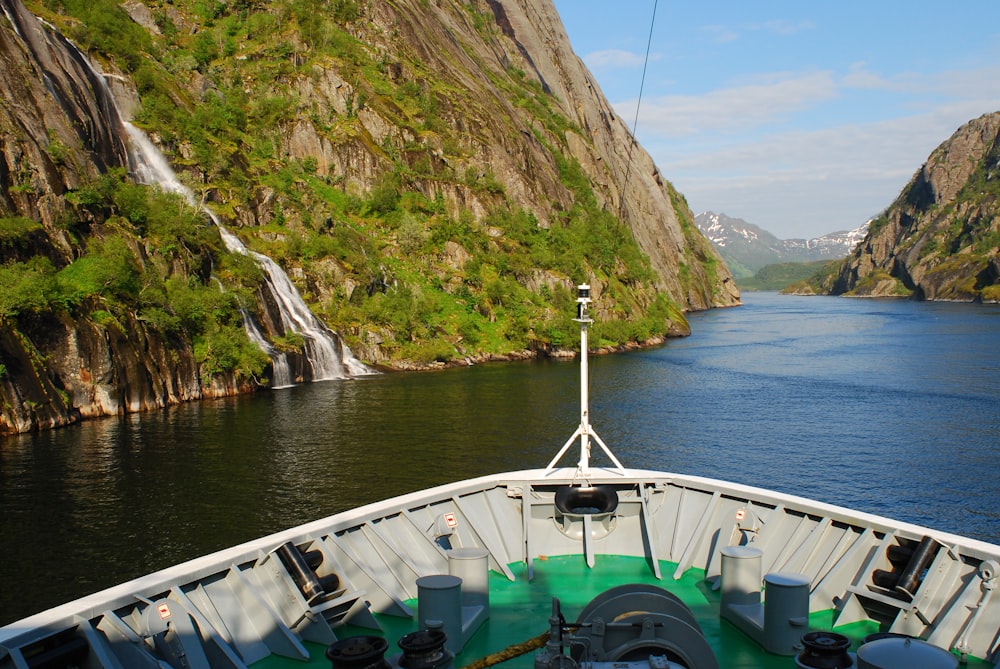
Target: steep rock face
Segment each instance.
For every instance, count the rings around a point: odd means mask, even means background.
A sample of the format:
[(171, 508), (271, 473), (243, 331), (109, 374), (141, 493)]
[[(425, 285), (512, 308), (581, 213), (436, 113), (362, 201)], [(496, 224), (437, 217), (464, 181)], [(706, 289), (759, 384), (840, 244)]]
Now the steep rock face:
[(17, 0), (1, 0), (0, 5), (10, 25), (0, 30), (0, 66), (6, 75), (0, 79), (0, 101), (5, 113), (0, 126), (3, 138), (0, 159), (0, 195), (3, 208), (45, 222), (50, 229), (63, 208), (60, 196), (86, 178), (95, 176), (111, 167), (127, 165), (127, 152), (120, 130), (120, 122), (112, 100), (80, 55), (58, 32), (46, 29)]
[[(0, 217), (21, 216), (43, 224), (15, 246), (0, 245), (0, 262), (41, 256), (57, 267), (67, 265), (81, 249), (64, 225), (75, 214), (62, 195), (113, 167), (128, 167), (128, 156), (118, 116), (101, 82), (59, 34), (41, 25), (18, 1), (0, 0), (7, 22), (0, 21), (0, 107)], [(0, 434), (55, 427), (75, 422), (82, 418), (147, 410), (182, 401), (233, 394), (250, 389), (250, 385), (223, 374), (203, 383), (191, 347), (166, 341), (163, 335), (132, 319), (99, 324), (86, 315), (47, 314), (8, 321), (0, 316)]]
[(226, 396), (253, 390), (250, 384), (221, 376), (201, 385), (198, 366), (190, 349), (171, 346), (158, 333), (149, 331), (139, 322), (98, 324), (86, 319), (75, 320), (64, 316), (56, 318), (46, 318), (22, 325), (20, 333), (0, 324), (0, 359), (5, 361), (6, 373), (0, 380), (0, 396), (3, 400), (0, 416), (0, 434), (63, 426), (81, 419), (146, 411), (185, 401)]
[[(739, 304), (738, 291), (721, 257), (694, 226), (692, 213), (628, 130), (572, 48), (555, 8), (548, 0), (490, 0), (473, 3), (405, 1), (363, 3), (364, 20), (352, 24), (352, 33), (379, 62), (391, 84), (419, 86), (434, 103), (434, 113), (449, 129), (444, 138), (400, 122), (401, 109), (364, 84), (351, 84), (332, 62), (314, 65), (308, 77), (297, 77), (294, 88), (299, 99), (297, 119), (283, 126), (284, 152), (297, 159), (315, 159), (319, 173), (359, 192), (367, 192), (392, 166), (386, 158), (386, 149), (397, 152), (414, 165), (421, 160), (434, 178), (409, 177), (430, 198), (443, 197), (453, 215), (468, 209), (479, 219), (502, 205), (529, 209), (542, 226), (573, 204), (573, 195), (563, 184), (551, 147), (565, 148), (567, 158), (578, 162), (604, 208), (622, 218), (651, 262), (658, 286), (685, 309), (695, 310)], [(513, 72), (544, 90), (570, 127), (544, 128), (501, 81)], [(255, 201), (235, 206), (237, 219), (248, 226), (272, 222), (274, 209), (257, 205), (269, 196), (260, 192)], [(315, 116), (356, 116), (355, 129), (334, 133), (320, 128)], [(503, 193), (476, 185), (476, 179), (497, 181)], [(474, 183), (457, 183), (443, 175), (471, 175)]]
[[(525, 69), (531, 68), (544, 86), (563, 102), (563, 108), (583, 132), (579, 136), (567, 131), (567, 141), (573, 155), (594, 182), (600, 184), (605, 206), (621, 214), (660, 277), (661, 287), (692, 310), (738, 304), (738, 291), (728, 271), (715, 250), (701, 234), (693, 230), (693, 215), (660, 172), (647, 152), (633, 140), (626, 124), (616, 113), (583, 63), (573, 52), (564, 29), (552, 3), (533, 0), (494, 1), (490, 3), (504, 32), (517, 46)], [(685, 285), (677, 268), (684, 263), (694, 274), (694, 279)], [(717, 260), (721, 270), (711, 276), (706, 269), (714, 264), (704, 262), (708, 259)]]
[(842, 266), (831, 293), (862, 296), (913, 296), (920, 299), (967, 301), (1000, 299), (1000, 111), (970, 121), (935, 150), (889, 209), (871, 223), (869, 234)]
[[(515, 0), (510, 2), (492, 2), (499, 23), (524, 55), (525, 66), (533, 66), (542, 84), (564, 103), (563, 107), (582, 131), (581, 135), (566, 134), (570, 150), (593, 182), (600, 184), (605, 206), (621, 214), (659, 275), (661, 287), (689, 309), (698, 310), (716, 306), (730, 306), (739, 302), (738, 289), (713, 246), (694, 228), (693, 216), (686, 204), (662, 175), (647, 152), (633, 140), (627, 126), (610, 105), (591, 74), (573, 51), (553, 5), (549, 2)], [(683, 265), (690, 269), (694, 278), (686, 283), (677, 269)]]
[[(393, 85), (417, 90), (428, 106), (426, 124), (413, 123), (412, 100), (386, 93), (357, 74), (357, 62), (343, 70), (319, 56), (306, 71), (299, 67), (308, 51), (297, 34), (281, 36), (294, 64), (278, 77), (296, 93), (273, 89), (273, 100), (289, 100), (292, 108), (273, 122), (274, 161), (290, 159), (314, 166), (316, 174), (350, 194), (369, 194), (389, 172), (407, 172), (408, 184), (459, 217), (469, 213), (479, 221), (500, 209), (528, 211), (543, 229), (573, 206), (580, 193), (567, 184), (566, 167), (581, 171), (601, 206), (625, 222), (652, 264), (654, 280), (588, 275), (594, 297), (613, 293), (613, 283), (636, 284), (627, 302), (604, 301), (594, 312), (602, 319), (648, 308), (659, 290), (684, 310), (737, 304), (739, 295), (724, 263), (694, 226), (691, 211), (628, 132), (571, 48), (553, 6), (546, 0), (480, 0), (474, 2), (403, 0), (396, 2), (357, 2), (363, 19), (350, 23), (351, 37)], [(0, 238), (0, 263), (46, 257), (56, 269), (67, 267), (98, 243), (107, 218), (65, 197), (113, 168), (132, 169), (120, 121), (102, 81), (57, 30), (42, 25), (16, 0), (0, 0), (7, 21), (0, 20), (0, 105), (0, 217), (23, 217), (42, 226), (19, 235), (15, 249)], [(58, 426), (86, 417), (146, 410), (175, 402), (247, 391), (259, 382), (234, 373), (200, 370), (191, 340), (152, 322), (134, 304), (110, 313), (96, 303), (85, 309), (0, 317), (0, 433)], [(243, 189), (217, 185), (226, 172), (198, 163), (204, 149), (165, 127), (159, 139), (208, 201), (224, 208), (227, 222), (251, 230), (269, 224), (274, 240), (285, 237), (282, 194), (261, 179)], [(314, 263), (312, 274), (288, 268), (315, 296), (338, 301), (364, 290), (385, 292), (397, 280), (389, 274), (361, 278), (344, 263), (329, 256)], [(173, 103), (189, 112), (224, 97), (218, 66), (193, 69), (180, 66), (169, 75), (190, 79), (170, 89)], [(132, 0), (123, 7), (137, 24), (160, 39), (165, 16), (181, 36), (208, 32), (183, 3), (168, 7)], [(132, 237), (133, 265), (205, 283), (219, 257), (205, 247), (189, 249), (209, 267), (196, 278), (180, 259), (156, 266), (143, 254), (143, 240)], [(436, 279), (459, 292), (470, 250), (448, 240)], [(568, 290), (579, 277), (530, 268), (517, 279), (534, 292)], [(117, 69), (112, 55), (105, 65), (127, 115), (143, 112), (138, 86)], [(238, 55), (248, 95), (253, 93), (259, 68), (275, 65), (252, 52)], [(385, 355), (378, 328), (355, 327), (374, 361)], [(252, 147), (238, 143), (225, 149), (244, 165)], [(489, 248), (509, 243), (503, 230), (487, 230)], [(511, 81), (528, 83), (545, 95), (525, 96)], [(673, 334), (685, 334), (683, 315), (668, 319)], [(294, 376), (301, 375), (302, 362), (290, 353)], [(266, 3), (254, 7), (264, 13), (272, 10)], [(489, 303), (479, 309), (493, 318)]]

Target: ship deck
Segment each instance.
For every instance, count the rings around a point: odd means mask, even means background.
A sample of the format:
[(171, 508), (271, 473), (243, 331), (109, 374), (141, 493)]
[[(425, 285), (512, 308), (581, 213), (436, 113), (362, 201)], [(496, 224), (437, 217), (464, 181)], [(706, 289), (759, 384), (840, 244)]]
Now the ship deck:
[[(656, 579), (646, 560), (636, 557), (600, 555), (592, 569), (581, 568), (582, 556), (561, 556), (536, 560), (533, 580), (528, 581), (524, 563), (509, 564), (515, 576), (514, 582), (495, 572), (489, 573), (491, 615), (456, 658), (455, 667), (465, 667), (488, 655), (533, 638), (547, 631), (553, 597), (559, 597), (565, 619), (572, 622), (588, 602), (609, 588), (628, 583), (641, 583), (659, 586), (680, 597), (692, 610), (706, 639), (714, 650), (720, 666), (731, 669), (770, 668), (795, 669), (795, 657), (771, 654), (719, 615), (720, 593), (712, 590), (703, 570), (691, 567), (678, 579)], [(306, 644), (312, 655), (307, 663), (273, 655), (252, 665), (254, 669), (281, 669), (285, 667), (331, 667), (325, 656), (325, 647), (318, 644)], [(378, 614), (389, 647), (388, 656), (398, 652), (394, 640), (416, 629), (414, 620)], [(834, 631), (851, 638), (851, 652), (858, 648), (865, 636), (880, 631), (877, 624), (870, 620), (837, 627)], [(834, 611), (813, 612), (809, 619), (809, 630), (831, 630)], [(496, 665), (511, 669), (532, 669), (533, 651)], [(339, 638), (374, 633), (370, 630), (347, 626), (338, 630)], [(992, 664), (968, 657), (967, 669), (989, 669)], [(661, 572), (671, 574), (677, 564), (661, 560)], [(416, 608), (416, 599), (408, 602)]]
[[(418, 630), (421, 579), (446, 580), (468, 583), (476, 599), (489, 588), (489, 616), (473, 635), (461, 610), (464, 647), (455, 659), (456, 667), (467, 667), (489, 655), (548, 633), (554, 596), (567, 623), (575, 623), (587, 607), (586, 627), (574, 631), (574, 650), (596, 646), (647, 622), (631, 614), (649, 612), (649, 633), (672, 635), (671, 644), (608, 645), (624, 654), (602, 656), (613, 660), (652, 649), (678, 649), (692, 669), (719, 667), (796, 667), (795, 657), (768, 653), (763, 648), (791, 649), (806, 631), (831, 631), (848, 637), (855, 652), (866, 636), (881, 631), (918, 638), (945, 654), (965, 650), (970, 669), (1000, 668), (974, 657), (998, 659), (1000, 599), (991, 597), (1000, 582), (1000, 547), (800, 498), (709, 479), (633, 471), (574, 487), (567, 478), (532, 470), (458, 482), (376, 503), (299, 526), (147, 575), (0, 628), (0, 669), (30, 669), (49, 657), (82, 658), (81, 669), (181, 666), (232, 669), (328, 666), (326, 645), (359, 635), (382, 634), (393, 658), (399, 638)], [(805, 609), (746, 605), (759, 585), (758, 566), (766, 588), (780, 576), (798, 592), (808, 584)], [(597, 616), (591, 602), (611, 589), (631, 584), (676, 607), (668, 614), (627, 595)], [(586, 509), (617, 497), (617, 508), (603, 513), (565, 511), (558, 497), (573, 494)], [(769, 610), (783, 622), (770, 630), (789, 632), (778, 644), (760, 640), (759, 614), (766, 618)], [(727, 588), (726, 619), (721, 619), (723, 562), (733, 569)], [(502, 663), (504, 667), (534, 667), (535, 651)], [(453, 626), (457, 615), (425, 615)], [(478, 622), (484, 611), (479, 604), (469, 607)]]

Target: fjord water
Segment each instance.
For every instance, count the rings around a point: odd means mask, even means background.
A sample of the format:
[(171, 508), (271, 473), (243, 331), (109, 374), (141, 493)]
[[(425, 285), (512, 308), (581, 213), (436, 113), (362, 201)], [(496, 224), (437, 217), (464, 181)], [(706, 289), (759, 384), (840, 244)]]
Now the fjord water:
[[(0, 624), (141, 574), (248, 539), (391, 495), (476, 475), (546, 465), (579, 424), (578, 364), (571, 361), (490, 364), (423, 374), (390, 374), (313, 384), (242, 397), (174, 407), (161, 412), (88, 422), (75, 427), (0, 440)], [(1000, 306), (797, 297), (750, 293), (743, 307), (691, 315), (694, 334), (653, 350), (591, 358), (591, 424), (626, 466), (711, 476), (779, 490), (1000, 543)], [(576, 462), (573, 448), (562, 462)]]

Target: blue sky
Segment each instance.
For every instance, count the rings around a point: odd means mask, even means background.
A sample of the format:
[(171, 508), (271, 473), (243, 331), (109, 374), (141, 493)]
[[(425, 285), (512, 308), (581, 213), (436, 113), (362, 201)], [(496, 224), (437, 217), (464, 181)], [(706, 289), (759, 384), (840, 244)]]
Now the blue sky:
[[(803, 0), (684, 2), (658, 0), (636, 134), (667, 178), (685, 195), (694, 213), (710, 210), (747, 220), (783, 238), (810, 237), (857, 227), (886, 208), (933, 151), (967, 121), (1000, 108), (1000, 0), (912, 1)], [(554, 0), (575, 51), (584, 60), (607, 97), (630, 127), (633, 123), (655, 0)]]

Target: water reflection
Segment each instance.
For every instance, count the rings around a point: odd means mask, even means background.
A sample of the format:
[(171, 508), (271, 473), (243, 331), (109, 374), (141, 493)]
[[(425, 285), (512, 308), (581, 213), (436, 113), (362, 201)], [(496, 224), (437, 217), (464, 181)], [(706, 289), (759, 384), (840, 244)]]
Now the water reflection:
[[(365, 503), (432, 485), (498, 471), (544, 466), (579, 425), (578, 365), (571, 362), (499, 363), (425, 374), (381, 376), (318, 384), (175, 407), (144, 415), (92, 421), (65, 429), (0, 441), (0, 623), (68, 599), (201, 554)], [(745, 307), (693, 315), (695, 335), (655, 350), (591, 359), (591, 424), (626, 466), (662, 469), (740, 481), (887, 515), (1000, 542), (1000, 516), (994, 508), (995, 481), (1000, 479), (1000, 308), (751, 295)], [(572, 449), (562, 462), (576, 462)], [(594, 461), (605, 461), (596, 447)]]

